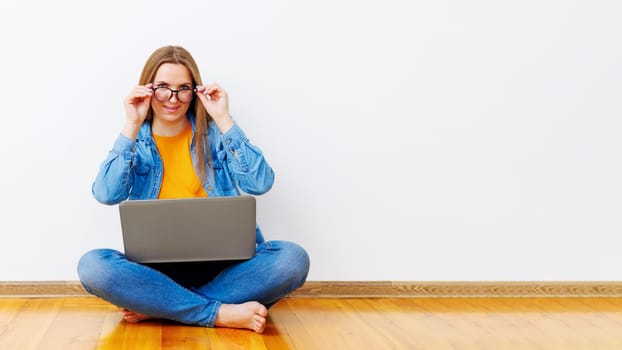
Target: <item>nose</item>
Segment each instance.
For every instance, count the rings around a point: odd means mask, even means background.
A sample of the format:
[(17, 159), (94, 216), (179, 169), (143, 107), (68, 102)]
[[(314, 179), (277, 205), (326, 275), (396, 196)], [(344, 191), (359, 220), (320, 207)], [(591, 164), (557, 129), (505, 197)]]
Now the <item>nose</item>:
[(172, 91), (172, 94), (169, 100), (171, 102), (179, 102), (178, 95), (176, 95), (180, 92), (178, 91)]

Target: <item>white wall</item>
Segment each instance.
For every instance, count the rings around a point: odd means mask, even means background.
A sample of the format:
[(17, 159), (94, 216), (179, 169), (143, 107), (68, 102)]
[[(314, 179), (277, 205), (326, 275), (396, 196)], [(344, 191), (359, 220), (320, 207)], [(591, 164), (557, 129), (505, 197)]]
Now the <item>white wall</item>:
[(124, 121), (122, 99), (136, 82), (147, 56), (159, 46), (178, 43), (191, 51), (199, 63), (205, 81), (218, 81), (229, 91), (232, 113), (254, 143), (262, 148), (278, 175), (274, 190), (259, 199), (258, 220), (268, 239), (291, 239), (305, 245), (313, 259), (310, 280), (622, 280), (620, 249), (622, 226), (621, 100), (622, 86), (622, 3), (613, 0), (523, 1), (474, 0), (416, 1), (217, 1), (184, 2), (158, 1), (117, 2), (17, 1), (0, 3), (1, 60), (0, 71), (1, 164), (0, 181), (0, 280), (76, 280), (75, 264), (84, 251), (98, 247), (122, 248), (117, 208), (97, 204), (89, 188)]

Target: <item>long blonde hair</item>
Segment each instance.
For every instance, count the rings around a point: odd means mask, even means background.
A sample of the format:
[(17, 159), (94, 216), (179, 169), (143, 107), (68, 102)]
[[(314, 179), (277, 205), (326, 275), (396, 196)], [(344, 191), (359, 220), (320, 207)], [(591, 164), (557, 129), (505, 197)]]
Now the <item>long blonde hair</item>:
[[(139, 85), (145, 85), (153, 82), (157, 71), (162, 64), (167, 63), (180, 64), (186, 67), (191, 74), (193, 86), (202, 85), (201, 77), (196, 62), (188, 51), (182, 47), (178, 46), (165, 46), (155, 50), (147, 60), (145, 64), (139, 80)], [(196, 118), (193, 145), (196, 149), (199, 177), (202, 183), (205, 183), (207, 172), (206, 163), (211, 163), (211, 157), (208, 139), (208, 124), (212, 119), (209, 115), (200, 101), (195, 97), (190, 103), (188, 110), (193, 112)], [(151, 122), (153, 118), (153, 110), (150, 108), (145, 122)]]

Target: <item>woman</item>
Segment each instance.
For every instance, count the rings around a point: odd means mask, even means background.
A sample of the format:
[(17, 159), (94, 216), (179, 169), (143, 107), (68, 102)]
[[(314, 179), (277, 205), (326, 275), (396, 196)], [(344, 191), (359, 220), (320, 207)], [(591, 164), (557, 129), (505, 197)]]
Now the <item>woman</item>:
[[(146, 62), (138, 84), (124, 100), (126, 116), (125, 124), (106, 160), (102, 164), (92, 188), (95, 199), (106, 204), (116, 204), (127, 199), (152, 199), (239, 195), (238, 188), (249, 194), (258, 195), (267, 192), (273, 184), (274, 174), (260, 150), (251, 143), (229, 114), (227, 93), (217, 84), (203, 84), (196, 64), (190, 53), (181, 47), (167, 46), (155, 51)], [(259, 333), (263, 332), (269, 307), (304, 283), (309, 269), (309, 258), (304, 249), (294, 243), (282, 241), (265, 241), (258, 227), (256, 254), (251, 260), (229, 263), (186, 263), (145, 265), (131, 262), (120, 252), (110, 249), (99, 249), (88, 252), (79, 260), (78, 269), (80, 280), (87, 291), (124, 309), (124, 320), (134, 323), (151, 318), (168, 319), (188, 324), (251, 329)]]

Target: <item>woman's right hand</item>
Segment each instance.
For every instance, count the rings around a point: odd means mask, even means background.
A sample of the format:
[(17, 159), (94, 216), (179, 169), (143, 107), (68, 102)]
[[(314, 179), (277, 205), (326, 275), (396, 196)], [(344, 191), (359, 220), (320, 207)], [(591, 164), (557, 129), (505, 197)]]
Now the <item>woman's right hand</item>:
[(129, 138), (135, 139), (142, 124), (146, 118), (151, 104), (151, 99), (153, 92), (152, 88), (153, 84), (151, 83), (142, 86), (136, 86), (124, 100), (124, 105), (126, 113), (126, 122), (122, 133)]

